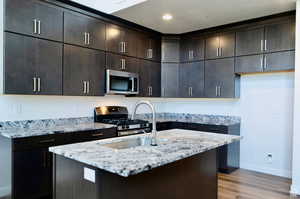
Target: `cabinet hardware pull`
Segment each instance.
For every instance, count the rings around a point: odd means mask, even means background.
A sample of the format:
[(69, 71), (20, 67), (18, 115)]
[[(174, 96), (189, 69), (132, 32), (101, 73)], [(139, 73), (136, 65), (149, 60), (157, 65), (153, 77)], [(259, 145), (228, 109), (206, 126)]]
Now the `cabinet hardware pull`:
[(87, 44), (87, 34), (88, 33), (84, 32), (84, 44)]
[(191, 92), (190, 90), (191, 94), (191, 98), (193, 95), (193, 87), (190, 88)]
[(218, 96), (218, 86), (216, 86), (216, 96)]
[(105, 134), (101, 133), (97, 133), (99, 134), (92, 134), (92, 138), (93, 137), (103, 136)]
[(87, 94), (91, 93), (90, 92), (90, 81), (87, 81)]
[(38, 20), (38, 33), (40, 36), (41, 32), (41, 22), (42, 21)]
[(36, 92), (37, 88), (36, 90), (36, 77), (34, 77), (33, 80), (33, 92)]
[(33, 21), (34, 31), (33, 29), (34, 34), (37, 34), (37, 20), (35, 18)]
[(37, 88), (38, 86), (37, 91), (40, 92), (41, 90), (41, 79), (39, 78), (37, 78), (38, 82), (38, 84)]
[(219, 98), (221, 95), (221, 86), (219, 86)]
[(125, 59), (121, 59), (121, 67), (124, 71), (126, 68), (126, 60)]
[(267, 40), (265, 40), (265, 51), (267, 51)]
[(90, 33), (86, 34), (88, 35), (88, 45), (90, 45)]
[(261, 69), (263, 72), (264, 68), (264, 56), (262, 56), (260, 60), (261, 62)]
[(217, 57), (219, 57), (219, 46), (217, 49)]
[(120, 53), (123, 53), (123, 42), (120, 42), (119, 45), (119, 49)]
[(267, 67), (267, 62), (266, 55), (264, 55), (264, 68), (266, 71)]
[(261, 52), (265, 51), (264, 50), (264, 42), (265, 41), (261, 40)]
[(153, 93), (152, 86), (150, 86), (150, 94), (152, 97)]
[(83, 81), (83, 93), (86, 94), (86, 81)]
[(44, 143), (50, 143), (55, 142), (55, 139), (51, 139), (47, 140), (43, 140), (38, 142), (41, 143), (43, 144)]
[(127, 49), (126, 43), (125, 41), (124, 44), (124, 53), (126, 53), (126, 47)]

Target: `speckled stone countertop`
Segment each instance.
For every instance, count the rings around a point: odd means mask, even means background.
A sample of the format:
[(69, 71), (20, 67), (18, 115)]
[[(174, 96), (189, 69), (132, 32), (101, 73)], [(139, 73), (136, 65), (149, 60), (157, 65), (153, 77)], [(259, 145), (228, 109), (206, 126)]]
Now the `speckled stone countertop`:
[(114, 149), (103, 145), (110, 143), (114, 143), (148, 135), (138, 135), (126, 137), (122, 137), (96, 141), (83, 143), (52, 147), (49, 150), (54, 153), (89, 165), (125, 177), (147, 171), (157, 167), (161, 166), (213, 149), (240, 140), (241, 136), (237, 136), (209, 133), (195, 131), (174, 129), (165, 131), (158, 132), (158, 139), (162, 141), (156, 146), (141, 146), (124, 149)]
[(0, 134), (5, 137), (13, 139), (46, 135), (77, 132), (97, 130), (106, 129), (115, 127), (114, 125), (98, 123), (94, 123), (92, 118), (72, 118), (68, 119), (60, 119), (38, 120), (17, 121), (13, 122), (0, 122)]
[[(222, 125), (227, 126), (239, 124), (241, 123), (241, 118), (237, 116), (232, 116), (212, 115), (194, 114), (176, 113), (157, 113), (156, 116), (157, 122), (175, 122), (196, 123), (203, 124), (218, 125)], [(138, 114), (136, 117), (139, 119), (147, 120), (151, 122), (152, 122), (152, 114)]]

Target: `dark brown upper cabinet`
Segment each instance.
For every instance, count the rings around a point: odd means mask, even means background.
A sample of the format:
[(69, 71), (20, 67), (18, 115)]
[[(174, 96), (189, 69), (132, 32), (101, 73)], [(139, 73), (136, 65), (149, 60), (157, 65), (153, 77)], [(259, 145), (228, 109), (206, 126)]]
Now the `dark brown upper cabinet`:
[(180, 84), (179, 85), (179, 97), (188, 98), (197, 98), (204, 97), (204, 74), (205, 76), (204, 69), (204, 61), (199, 62), (181, 63), (179, 70), (179, 80)]
[(64, 85), (64, 90), (63, 88), (64, 95), (77, 96), (104, 96), (105, 72), (105, 53), (100, 51), (86, 48), (69, 45), (64, 45), (64, 71), (63, 75)]
[(236, 57), (235, 62), (235, 73), (241, 73), (239, 74), (246, 73), (250, 73), (263, 72), (264, 70), (264, 55), (262, 54), (260, 55), (253, 55)]
[(179, 63), (164, 63), (163, 62), (161, 71), (162, 75), (162, 81), (161, 79), (162, 87), (162, 97), (170, 97), (168, 98), (174, 97), (178, 97), (179, 85)]
[(265, 26), (265, 38), (264, 51), (267, 52), (272, 52), (288, 50), (294, 50), (295, 48), (295, 21), (293, 20), (284, 20), (279, 22)]
[(205, 40), (200, 38), (182, 37), (180, 43), (180, 61), (182, 62), (186, 62), (195, 61), (204, 60), (205, 48)]
[(233, 57), (235, 54), (235, 33), (220, 33), (222, 34), (215, 35), (207, 38), (206, 41), (206, 51), (205, 58), (208, 59), (212, 59), (229, 57)]
[(163, 38), (162, 43), (162, 62), (172, 63), (176, 63), (180, 62), (180, 42), (179, 38)]
[(5, 70), (4, 84), (6, 94), (21, 94), (44, 95), (62, 95), (62, 44), (56, 42), (48, 41), (32, 37), (23, 36), (11, 33), (5, 33), (5, 63), (4, 72)]
[(40, 1), (32, 0), (21, 1), (19, 0), (5, 0), (5, 30), (8, 31), (24, 34), (40, 38), (50, 39), (56, 41), (62, 41), (63, 35), (63, 11), (56, 7), (45, 3)]
[(148, 60), (140, 60), (140, 73), (139, 71), (140, 77), (140, 91), (139, 96), (144, 97), (160, 97), (161, 95), (161, 63), (157, 62), (153, 62)]
[(258, 28), (250, 29), (239, 31), (236, 34), (236, 56), (249, 55), (262, 53), (264, 50), (264, 28), (262, 27)]
[(106, 68), (109, 69), (120, 71), (125, 71), (134, 73), (138, 73), (139, 71), (139, 63), (137, 58), (129, 57), (122, 55), (111, 53), (106, 53)]
[(224, 58), (226, 59), (207, 60), (205, 63), (205, 96), (211, 98), (234, 98), (239, 97), (239, 76), (235, 75), (234, 70), (234, 58)]
[(136, 41), (137, 33), (128, 29), (115, 25), (111, 24), (107, 26), (106, 33), (107, 47), (107, 51), (127, 55), (136, 57), (137, 55), (137, 43)]
[(78, 45), (85, 47), (97, 49), (102, 50), (106, 50), (106, 24), (102, 21), (95, 18), (89, 17), (85, 15), (77, 13), (71, 12), (65, 12), (64, 15), (64, 41), (65, 43)]
[(139, 33), (136, 39), (137, 39), (138, 44), (137, 49), (137, 57), (154, 61), (161, 61), (161, 39), (157, 37), (152, 37), (146, 34)]
[(295, 68), (295, 51), (282, 51), (284, 52), (269, 53), (264, 56), (265, 60), (264, 66), (264, 70), (265, 72), (278, 71), (287, 71), (294, 70)]

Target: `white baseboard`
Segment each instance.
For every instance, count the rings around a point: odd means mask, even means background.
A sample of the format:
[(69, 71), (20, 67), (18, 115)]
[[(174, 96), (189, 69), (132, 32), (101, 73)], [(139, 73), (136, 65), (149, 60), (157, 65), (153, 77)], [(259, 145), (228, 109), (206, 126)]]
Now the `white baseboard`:
[(0, 187), (0, 197), (3, 197), (8, 195), (10, 191), (10, 188), (8, 187)]
[(300, 195), (300, 185), (292, 184), (290, 189), (290, 193), (296, 195)]
[(241, 164), (241, 168), (244, 169), (245, 169), (249, 170), (263, 173), (272, 175), (277, 176), (288, 178), (291, 178), (292, 176), (292, 172), (288, 170), (283, 170), (271, 168), (259, 166), (254, 165), (250, 164)]

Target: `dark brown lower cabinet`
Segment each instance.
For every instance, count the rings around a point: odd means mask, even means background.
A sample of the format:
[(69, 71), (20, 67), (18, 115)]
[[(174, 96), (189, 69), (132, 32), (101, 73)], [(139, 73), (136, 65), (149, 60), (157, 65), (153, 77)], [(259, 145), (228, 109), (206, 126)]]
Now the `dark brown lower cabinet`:
[(279, 52), (264, 54), (250, 56), (246, 56), (236, 57), (235, 64), (235, 73), (248, 73), (265, 72), (286, 71), (294, 70), (295, 68), (295, 51), (282, 51), (284, 52)]
[(235, 74), (234, 69), (234, 58), (224, 58), (226, 59), (209, 60), (205, 62), (205, 95), (206, 97), (215, 98), (234, 98), (239, 97), (239, 76)]
[(161, 63), (159, 62), (154, 62), (147, 60), (140, 60), (140, 67), (139, 65), (140, 70), (139, 75), (140, 73), (140, 92), (139, 96), (144, 97), (160, 97), (161, 95)]
[(200, 62), (196, 62), (184, 63), (180, 65), (179, 70), (179, 97), (190, 98), (204, 97), (204, 63), (205, 62), (201, 61)]
[(63, 78), (64, 82), (64, 89), (63, 91), (64, 95), (79, 96), (104, 96), (105, 72), (105, 53), (101, 51), (69, 45), (64, 45), (64, 74)]
[(60, 43), (20, 35), (11, 33), (5, 33), (5, 62), (4, 71), (5, 77), (4, 85), (6, 94), (21, 94), (44, 95), (62, 95), (62, 44)]

